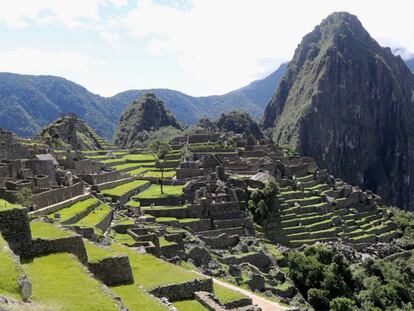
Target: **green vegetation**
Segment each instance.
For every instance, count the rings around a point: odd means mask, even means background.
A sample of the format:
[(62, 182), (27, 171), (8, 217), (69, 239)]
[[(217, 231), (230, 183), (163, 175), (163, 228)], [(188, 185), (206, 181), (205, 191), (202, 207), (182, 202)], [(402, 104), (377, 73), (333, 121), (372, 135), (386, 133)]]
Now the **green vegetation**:
[(146, 310), (157, 311), (167, 311), (168, 309), (163, 305), (159, 302), (153, 298), (147, 293), (136, 285), (123, 285), (121, 286), (111, 287), (111, 291), (113, 292), (121, 298), (123, 304), (127, 307), (129, 311), (142, 311)]
[(94, 262), (99, 261), (105, 258), (112, 257), (116, 256), (117, 254), (114, 250), (109, 248), (103, 247), (91, 242), (88, 240), (84, 239), (84, 244), (87, 252), (88, 262)]
[(176, 244), (175, 242), (171, 242), (167, 241), (164, 237), (160, 237), (159, 240), (160, 247), (172, 245)]
[(139, 168), (128, 171), (127, 174), (132, 175), (130, 176), (139, 175), (147, 171), (148, 171), (149, 168), (143, 167), (139, 167)]
[(134, 181), (120, 185), (110, 189), (105, 189), (101, 191), (102, 194), (108, 196), (115, 197), (119, 197), (129, 192), (130, 191), (135, 189), (149, 182), (146, 180), (134, 180)]
[(27, 207), (31, 205), (33, 200), (34, 195), (32, 191), (29, 187), (24, 187), (16, 192), (15, 196), (16, 198), (16, 200), (19, 205)]
[(0, 200), (0, 211), (10, 210), (11, 209), (18, 208), (22, 208), (22, 206), (21, 205), (9, 203), (8, 201), (1, 199)]
[(187, 271), (178, 266), (168, 263), (148, 254), (141, 254), (121, 245), (112, 245), (111, 247), (117, 252), (128, 255), (134, 275), (135, 282), (144, 287), (147, 291), (162, 285), (171, 284), (177, 284), (193, 280), (194, 279), (199, 279), (204, 278), (192, 272)]
[(262, 224), (268, 219), (272, 211), (273, 206), (275, 202), (276, 197), (279, 192), (278, 184), (270, 180), (263, 189), (258, 189), (251, 193), (250, 201), (249, 199), (248, 203), (248, 207), (253, 216), (254, 219), (257, 223)]
[(18, 284), (18, 279), (21, 274), (21, 270), (13, 260), (11, 253), (7, 247), (7, 244), (0, 234), (0, 295), (10, 296), (19, 300), (20, 296), (20, 292)]
[(56, 212), (49, 214), (48, 217), (53, 218), (56, 213), (60, 214), (60, 222), (65, 221), (79, 214), (84, 212), (93, 205), (97, 203), (99, 201), (95, 198), (88, 198), (88, 199), (81, 201), (78, 202), (66, 208), (64, 208)]
[(221, 130), (232, 132), (239, 134), (244, 134), (247, 136), (252, 136), (256, 139), (260, 139), (264, 137), (263, 133), (260, 128), (258, 124), (251, 118), (249, 114), (245, 112), (236, 111), (232, 111), (227, 113), (222, 114), (216, 123), (217, 128)]
[(154, 155), (153, 154), (143, 153), (141, 154), (128, 154), (122, 157), (123, 160), (125, 160), (137, 162), (154, 162), (156, 159)]
[(48, 306), (51, 310), (72, 311), (117, 311), (118, 309), (114, 301), (104, 293), (99, 282), (90, 277), (86, 272), (84, 268), (73, 255), (62, 253), (35, 258), (30, 262), (23, 265), (33, 285), (33, 291), (32, 300), (36, 303), (41, 303)]
[(162, 172), (161, 170), (153, 171), (152, 169), (151, 171), (147, 171), (147, 172), (143, 174), (143, 177), (146, 177), (161, 178), (163, 173), (163, 177), (167, 178), (171, 178), (175, 176), (176, 173), (175, 170), (170, 170)]
[(70, 236), (74, 234), (70, 231), (63, 229), (61, 229), (52, 224), (40, 221), (33, 221), (30, 223), (30, 227), (33, 239), (39, 238), (44, 239), (51, 240), (69, 237)]
[(140, 167), (140, 165), (136, 163), (123, 163), (125, 164), (121, 164), (113, 166), (116, 170), (124, 170), (128, 169), (133, 168), (135, 169)]
[(86, 216), (74, 224), (72, 224), (78, 226), (83, 227), (94, 227), (98, 224), (111, 212), (111, 208), (107, 205), (105, 204), (101, 204), (97, 207)]
[[(161, 161), (163, 161), (165, 165), (165, 163), (167, 154), (170, 152), (171, 148), (167, 141), (155, 140), (150, 142), (147, 148), (150, 153), (153, 154), (156, 159), (157, 164)], [(164, 194), (163, 188), (164, 176), (164, 169), (162, 166), (160, 169), (160, 194)]]
[(170, 196), (178, 196), (182, 195), (182, 190), (183, 186), (181, 185), (171, 186), (173, 185), (167, 185), (163, 186), (163, 190), (164, 192), (165, 193), (161, 194), (160, 189), (160, 185), (156, 185), (154, 184), (149, 187), (149, 188), (138, 194), (133, 197), (135, 199), (149, 199), (162, 198)]
[(179, 311), (205, 311), (209, 309), (207, 309), (197, 301), (195, 300), (186, 300), (182, 301), (178, 301), (173, 303), (174, 307)]
[(234, 290), (232, 290), (221, 285), (215, 283), (213, 284), (214, 294), (222, 304), (225, 304), (231, 301), (238, 300), (245, 298), (246, 298), (246, 296)]
[(288, 274), (302, 294), (316, 310), (361, 310), (365, 311), (382, 310), (390, 311), (395, 310), (412, 310), (414, 299), (414, 258), (413, 252), (407, 256), (397, 256), (388, 260), (376, 260), (368, 259), (361, 263), (351, 264), (339, 250), (330, 249), (323, 245), (315, 245), (305, 248), (304, 253), (292, 251), (289, 255), (289, 270)]

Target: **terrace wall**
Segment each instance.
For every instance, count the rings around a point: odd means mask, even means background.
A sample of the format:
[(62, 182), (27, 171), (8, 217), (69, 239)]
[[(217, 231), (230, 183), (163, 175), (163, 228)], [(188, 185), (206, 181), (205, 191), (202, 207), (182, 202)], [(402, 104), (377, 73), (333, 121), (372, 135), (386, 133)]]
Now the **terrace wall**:
[(151, 290), (151, 294), (159, 298), (164, 297), (168, 298), (171, 302), (176, 301), (188, 299), (193, 299), (195, 292), (200, 291), (213, 292), (213, 280), (209, 278), (209, 279), (198, 280), (196, 279), (192, 281), (186, 282), (181, 284), (165, 285)]
[(134, 279), (128, 256), (118, 256), (114, 257), (108, 257), (96, 262), (90, 262), (88, 265), (89, 269), (94, 275), (98, 279), (102, 281), (105, 285), (110, 286), (128, 284), (132, 284), (134, 281)]
[(35, 203), (37, 208), (41, 208), (58, 203), (83, 194), (84, 190), (82, 183), (78, 183), (69, 187), (53, 189), (48, 191), (43, 192), (34, 196), (33, 201), (33, 205)]
[(8, 242), (9, 246), (15, 254), (19, 255), (23, 255), (27, 249), (31, 247), (31, 232), (29, 223), (28, 214), (27, 210), (22, 208), (9, 209), (11, 210), (0, 211), (0, 232), (5, 240)]
[(97, 185), (108, 182), (120, 179), (122, 178), (122, 175), (120, 171), (114, 171), (110, 172), (106, 172), (101, 174), (97, 174), (85, 175), (80, 176), (82, 179), (91, 185)]

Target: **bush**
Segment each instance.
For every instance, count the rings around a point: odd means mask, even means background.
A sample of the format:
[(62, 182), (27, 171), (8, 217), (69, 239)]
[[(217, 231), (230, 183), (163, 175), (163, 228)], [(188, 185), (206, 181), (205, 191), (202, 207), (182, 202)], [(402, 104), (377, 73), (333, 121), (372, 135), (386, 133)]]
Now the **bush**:
[(273, 181), (269, 181), (263, 189), (259, 189), (253, 192), (249, 201), (248, 202), (248, 207), (253, 216), (254, 220), (258, 223), (262, 225), (264, 221), (268, 219), (272, 211), (275, 201), (276, 197), (279, 192), (278, 185)]
[(16, 194), (15, 193), (17, 203), (25, 207), (27, 207), (31, 205), (32, 203), (34, 194), (33, 193), (31, 189), (27, 187), (26, 187), (17, 191)]
[(307, 294), (309, 303), (316, 309), (314, 310), (327, 310), (328, 308), (330, 299), (329, 298), (329, 291), (321, 289), (314, 288), (310, 288), (312, 289), (309, 289)]
[(343, 297), (339, 297), (332, 300), (329, 305), (330, 309), (330, 311), (357, 311), (356, 305), (355, 302), (348, 298)]

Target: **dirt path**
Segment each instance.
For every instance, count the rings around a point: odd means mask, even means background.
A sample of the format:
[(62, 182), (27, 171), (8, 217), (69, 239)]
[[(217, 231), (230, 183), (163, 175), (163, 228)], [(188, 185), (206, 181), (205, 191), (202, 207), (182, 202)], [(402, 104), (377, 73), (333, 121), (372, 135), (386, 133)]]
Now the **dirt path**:
[(238, 287), (219, 280), (214, 278), (213, 277), (213, 282), (222, 286), (228, 288), (232, 290), (237, 291), (252, 299), (253, 303), (253, 304), (257, 305), (264, 311), (280, 311), (287, 310), (289, 309), (276, 303), (259, 296), (244, 289)]
[[(246, 296), (252, 299), (253, 304), (257, 305), (264, 311), (281, 311), (288, 310), (288, 308), (281, 305), (275, 302), (273, 302), (246, 290), (222, 281), (218, 279), (214, 278), (212, 278), (214, 283), (218, 284), (222, 286), (241, 293)], [(210, 277), (205, 275), (204, 275), (196, 271), (193, 272), (195, 272), (202, 275), (206, 277)]]

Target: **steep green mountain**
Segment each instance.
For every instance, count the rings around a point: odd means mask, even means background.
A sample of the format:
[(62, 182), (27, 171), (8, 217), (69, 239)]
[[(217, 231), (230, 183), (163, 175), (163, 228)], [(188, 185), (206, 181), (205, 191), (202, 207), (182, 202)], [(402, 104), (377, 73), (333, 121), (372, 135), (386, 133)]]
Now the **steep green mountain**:
[(286, 65), (282, 65), (279, 69), (264, 79), (256, 81), (245, 87), (220, 96), (194, 97), (170, 89), (134, 90), (126, 91), (109, 98), (105, 98), (94, 94), (77, 84), (60, 77), (50, 76), (41, 76), (21, 75), (9, 73), (0, 73), (0, 125), (6, 129), (10, 130), (21, 136), (29, 136), (35, 134), (42, 127), (59, 117), (60, 113), (75, 113), (80, 116), (103, 137), (111, 139), (120, 116), (130, 103), (139, 96), (149, 91), (157, 95), (166, 105), (182, 124), (188, 125), (195, 124), (200, 117), (218, 118), (221, 113), (231, 111), (235, 109), (248, 112), (255, 117), (262, 115), (265, 106), (271, 98), (278, 81), (284, 70)]
[(393, 55), (389, 48), (382, 48), (367, 32), (356, 17), (348, 13), (342, 12), (330, 15), (310, 33), (303, 38), (286, 70), (272, 99), (266, 108), (264, 116), (264, 127), (272, 129), (274, 138), (278, 143), (291, 145), (304, 155), (313, 157), (320, 166), (328, 168), (334, 175), (378, 193), (390, 204), (405, 208), (414, 209), (414, 183), (410, 182), (414, 179), (414, 76), (400, 57)]
[(53, 147), (67, 147), (76, 150), (98, 150), (106, 148), (107, 143), (95, 133), (95, 131), (88, 126), (75, 115), (70, 114), (68, 115), (62, 115), (61, 117), (42, 129), (39, 134), (45, 141), (48, 144)]
[(257, 123), (251, 118), (249, 114), (244, 112), (232, 111), (228, 113), (222, 114), (215, 124), (219, 130), (224, 131), (229, 131), (233, 132), (237, 134), (242, 134), (251, 135), (258, 139), (262, 139), (264, 136), (262, 131)]
[(114, 136), (114, 143), (120, 147), (135, 147), (145, 139), (145, 132), (153, 132), (165, 127), (172, 127), (177, 129), (181, 129), (181, 126), (168, 109), (166, 109), (164, 103), (153, 94), (151, 93), (147, 93), (142, 95), (130, 105), (122, 115)]

